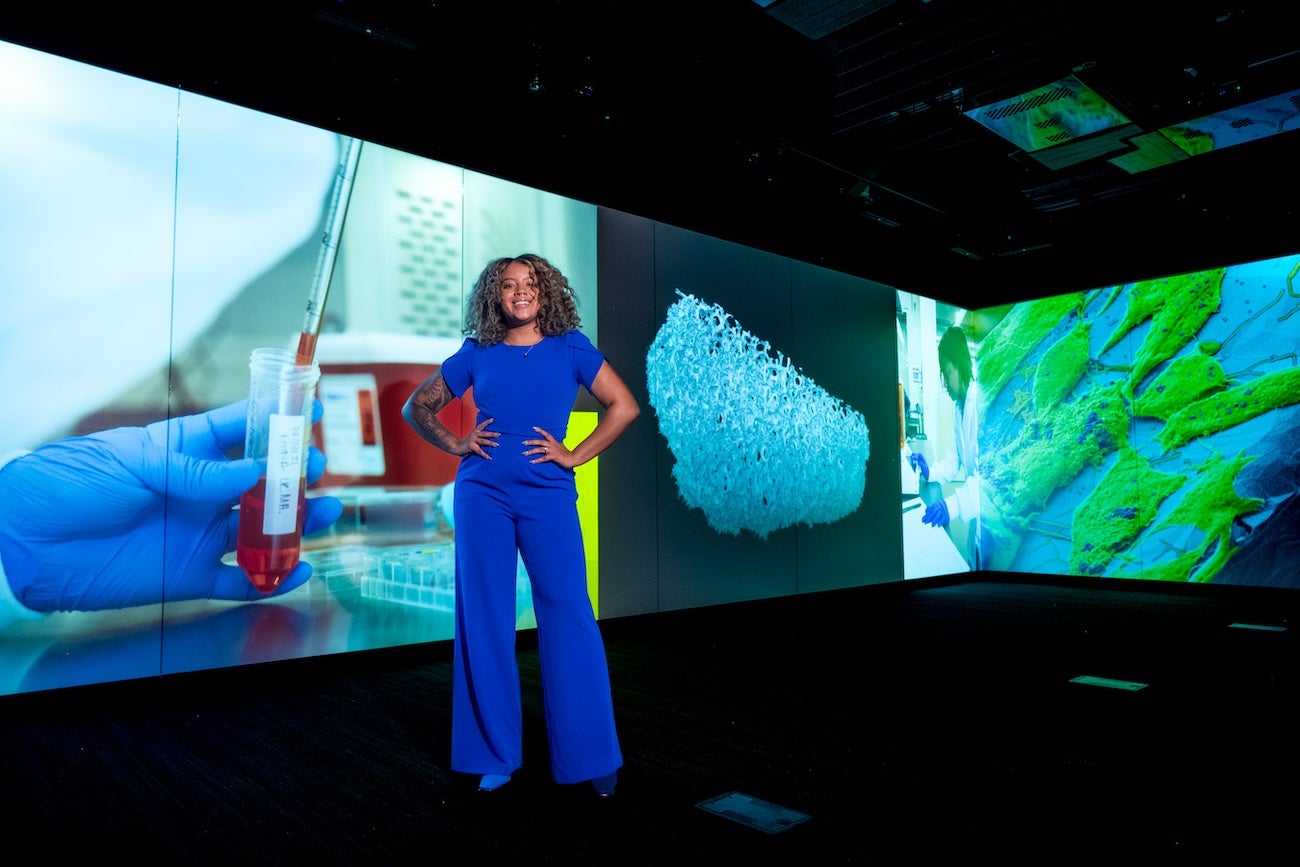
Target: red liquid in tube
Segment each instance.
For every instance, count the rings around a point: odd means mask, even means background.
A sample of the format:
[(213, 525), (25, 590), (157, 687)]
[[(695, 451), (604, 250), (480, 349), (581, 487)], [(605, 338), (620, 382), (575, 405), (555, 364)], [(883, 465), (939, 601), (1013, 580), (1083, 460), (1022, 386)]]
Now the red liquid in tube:
[(276, 589), (287, 575), (299, 562), (305, 515), (305, 479), (298, 481), (296, 528), (293, 532), (269, 536), (262, 531), (266, 502), (266, 478), (262, 477), (256, 485), (241, 496), (237, 546), (237, 562), (243, 568), (252, 584), (262, 593), (269, 593)]
[(304, 366), (310, 366), (313, 362), (318, 337), (314, 334), (303, 330), (300, 334), (296, 352), (296, 364)]

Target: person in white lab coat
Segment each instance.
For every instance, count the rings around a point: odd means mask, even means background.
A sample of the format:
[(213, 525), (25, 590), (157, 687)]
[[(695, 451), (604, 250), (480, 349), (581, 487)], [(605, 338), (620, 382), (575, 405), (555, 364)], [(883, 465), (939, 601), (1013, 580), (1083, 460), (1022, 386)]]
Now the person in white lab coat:
[(991, 553), (989, 540), (984, 532), (981, 520), (978, 426), (980, 397), (967, 336), (960, 326), (950, 326), (942, 336), (938, 348), (941, 377), (945, 391), (954, 402), (953, 445), (932, 467), (921, 453), (913, 451), (908, 460), (925, 481), (920, 490), (926, 509), (921, 521), (932, 526), (947, 528), (951, 536), (954, 522), (961, 522), (966, 528), (965, 557), (973, 569), (983, 568)]

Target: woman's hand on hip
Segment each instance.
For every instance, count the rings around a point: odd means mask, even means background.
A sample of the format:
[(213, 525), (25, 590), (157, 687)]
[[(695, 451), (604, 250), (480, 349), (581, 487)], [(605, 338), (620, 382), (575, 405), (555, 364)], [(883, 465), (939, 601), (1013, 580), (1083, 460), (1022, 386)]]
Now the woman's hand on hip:
[(524, 454), (532, 457), (531, 463), (535, 464), (549, 462), (571, 469), (575, 463), (573, 454), (563, 443), (555, 439), (550, 433), (539, 427), (533, 427), (540, 435), (535, 438), (524, 440), (523, 444), (530, 447)]
[(454, 452), (460, 455), (473, 454), (491, 461), (491, 456), (485, 451), (485, 447), (496, 448), (499, 444), (496, 440), (499, 436), (498, 432), (486, 430), (487, 426), (493, 422), (494, 418), (489, 418), (479, 424), (461, 441), (460, 445)]

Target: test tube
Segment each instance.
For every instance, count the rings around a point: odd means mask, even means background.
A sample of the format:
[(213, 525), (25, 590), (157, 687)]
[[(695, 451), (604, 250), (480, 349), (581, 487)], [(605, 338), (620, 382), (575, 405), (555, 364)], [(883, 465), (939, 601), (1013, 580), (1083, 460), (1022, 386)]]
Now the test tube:
[(265, 594), (274, 591), (299, 561), (305, 513), (306, 469), (314, 395), (319, 376), (319, 365), (297, 365), (295, 353), (283, 348), (255, 348), (250, 355), (250, 387), (244, 456), (257, 459), (265, 468), (259, 481), (241, 496), (236, 559), (253, 585)]

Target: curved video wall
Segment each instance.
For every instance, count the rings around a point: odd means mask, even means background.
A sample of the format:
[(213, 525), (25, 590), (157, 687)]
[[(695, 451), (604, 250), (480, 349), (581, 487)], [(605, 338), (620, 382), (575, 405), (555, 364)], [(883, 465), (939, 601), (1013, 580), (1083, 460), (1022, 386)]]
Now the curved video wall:
[[(455, 530), (450, 504), (456, 462), (417, 438), (399, 415), (408, 394), (461, 344), (465, 290), (488, 259), (531, 250), (557, 263), (575, 287), (583, 326), (642, 402), (642, 417), (613, 448), (577, 472), (590, 598), (601, 619), (986, 570), (1193, 583), (1295, 586), (1287, 565), (1297, 474), (1296, 256), (974, 310), (257, 111), (1, 42), (0, 68), (26, 85), (0, 94), (0, 162), (5, 192), (0, 277), (0, 399), (13, 410), (0, 434), (0, 695), (451, 639)], [(310, 430), (316, 451), (298, 579), (268, 594), (252, 586), (234, 558), (239, 492), (228, 490), (222, 467), (241, 453), (252, 350), (294, 347), (314, 332), (321, 416)], [(585, 394), (574, 406), (568, 435), (579, 438), (597, 422), (599, 406)], [(517, 627), (534, 627), (527, 569), (516, 574)], [(465, 425), (474, 408), (467, 400), (444, 409), (449, 426)]]

